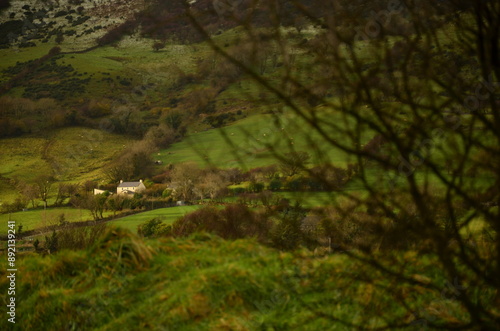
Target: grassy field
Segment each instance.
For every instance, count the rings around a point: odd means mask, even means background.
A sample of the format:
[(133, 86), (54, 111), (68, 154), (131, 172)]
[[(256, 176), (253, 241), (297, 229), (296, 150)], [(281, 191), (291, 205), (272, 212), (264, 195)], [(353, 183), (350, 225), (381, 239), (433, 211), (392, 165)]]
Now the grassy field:
[[(0, 68), (6, 68), (14, 65), (18, 62), (24, 62), (36, 59), (41, 57), (47, 54), (51, 48), (55, 46), (55, 44), (49, 43), (44, 44), (42, 43), (35, 47), (24, 48), (10, 49), (0, 49)], [(1, 76), (1, 72), (0, 70), (0, 78)]]
[(158, 209), (137, 214), (111, 221), (109, 224), (112, 225), (129, 230), (135, 233), (137, 232), (137, 226), (146, 221), (150, 220), (154, 218), (160, 218), (163, 222), (167, 224), (171, 224), (180, 217), (184, 216), (186, 214), (199, 208), (201, 206), (180, 206), (178, 207), (166, 208)]
[(311, 208), (329, 205), (331, 204), (333, 199), (339, 198), (339, 194), (332, 192), (280, 192), (276, 194), (284, 198), (289, 199), (291, 204), (298, 203), (305, 208)]
[[(0, 154), (0, 173), (2, 177), (9, 178), (19, 178), (27, 181), (32, 180), (39, 174), (50, 172), (50, 166), (43, 159), (43, 155), (45, 147), (48, 141), (42, 137), (21, 137), (19, 138), (15, 138), (1, 139), (0, 142), (2, 149), (2, 154)], [(36, 168), (36, 172), (32, 170)]]
[[(290, 114), (285, 114), (280, 117), (280, 122), (275, 121), (274, 115), (257, 115), (249, 117), (223, 128), (194, 133), (183, 140), (162, 151), (155, 157), (167, 164), (173, 164), (187, 162), (195, 162), (202, 166), (212, 164), (222, 168), (241, 167), (245, 169), (277, 163), (276, 153), (281, 154), (294, 150), (301, 151), (308, 151), (311, 155), (311, 164), (317, 164), (323, 162), (330, 162), (338, 166), (345, 166), (349, 161), (349, 157), (344, 153), (331, 147), (315, 134), (311, 134), (304, 122)], [(364, 142), (371, 138), (367, 132)]]
[[(341, 194), (334, 192), (273, 192), (273, 196), (288, 199), (291, 205), (293, 205), (296, 203), (305, 208), (311, 208), (323, 206), (330, 205), (334, 199), (341, 198)], [(239, 199), (238, 197), (229, 197), (224, 199), (225, 202), (232, 203), (237, 203)]]
[[(8, 214), (0, 214), (0, 234), (7, 234), (7, 222), (11, 220), (16, 222), (16, 230), (19, 225), (23, 225), (23, 231), (31, 230), (52, 225), (57, 225), (60, 217), (64, 214), (64, 220), (68, 222), (74, 222), (91, 220), (93, 219), (90, 211), (83, 209), (77, 209), (66, 207), (62, 208), (50, 208), (46, 210), (40, 209), (24, 211)], [(112, 213), (104, 213), (105, 217)]]

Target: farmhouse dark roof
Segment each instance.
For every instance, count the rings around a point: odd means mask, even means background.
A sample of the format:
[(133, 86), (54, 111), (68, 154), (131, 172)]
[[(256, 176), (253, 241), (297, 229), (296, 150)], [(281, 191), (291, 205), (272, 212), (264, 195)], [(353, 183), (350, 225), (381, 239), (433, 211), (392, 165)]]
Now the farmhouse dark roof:
[(120, 183), (118, 187), (137, 187), (142, 183), (138, 181), (139, 182), (124, 182)]

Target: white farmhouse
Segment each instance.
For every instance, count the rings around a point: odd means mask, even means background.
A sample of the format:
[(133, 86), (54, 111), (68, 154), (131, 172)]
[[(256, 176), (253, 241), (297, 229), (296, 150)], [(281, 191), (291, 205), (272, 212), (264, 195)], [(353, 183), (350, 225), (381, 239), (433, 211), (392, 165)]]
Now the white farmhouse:
[(120, 195), (133, 195), (133, 194), (142, 192), (147, 189), (146, 188), (142, 180), (135, 182), (125, 182), (121, 179), (120, 183), (117, 188), (117, 194)]

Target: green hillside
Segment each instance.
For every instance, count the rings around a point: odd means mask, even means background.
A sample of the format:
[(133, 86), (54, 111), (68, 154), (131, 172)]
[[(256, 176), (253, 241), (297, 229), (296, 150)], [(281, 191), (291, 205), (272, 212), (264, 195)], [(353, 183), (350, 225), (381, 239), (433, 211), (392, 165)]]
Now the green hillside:
[[(344, 168), (351, 160), (347, 154), (333, 148), (309, 128), (307, 124), (299, 118), (285, 112), (279, 115), (255, 115), (222, 128), (194, 133), (185, 138), (182, 142), (174, 144), (169, 148), (161, 151), (154, 157), (166, 164), (172, 164), (188, 162), (196, 162), (201, 166), (212, 165), (223, 168), (240, 167), (246, 169), (278, 163), (276, 155), (281, 155), (293, 150), (309, 152), (312, 157), (311, 161), (312, 165), (328, 162)], [(349, 144), (349, 139), (338, 133), (338, 140)], [(372, 138), (368, 129), (363, 138), (365, 143)], [(335, 115), (330, 120), (336, 121)], [(341, 120), (340, 113), (337, 120)]]
[(104, 180), (103, 167), (126, 150), (133, 140), (122, 135), (112, 134), (103, 131), (85, 128), (65, 128), (43, 135), (35, 135), (1, 140), (2, 148), (2, 154), (0, 154), (0, 175), (4, 180), (5, 185), (0, 190), (0, 199), (6, 201), (13, 200), (16, 195), (15, 188), (6, 180), (13, 179), (30, 182), (40, 175), (54, 175), (57, 180), (63, 182), (83, 182), (87, 180)]
[(500, 1), (275, 0), (257, 1), (195, 0), (9, 0), (0, 2), (0, 237), (0, 255), (4, 262), (0, 270), (1, 330), (235, 330), (239, 331), (340, 330), (497, 330), (500, 322)]
[[(131, 326), (159, 330), (261, 330), (294, 329), (309, 330), (351, 330), (353, 324), (371, 328), (388, 326), (393, 323), (410, 325), (410, 329), (418, 329), (423, 321), (419, 316), (425, 316), (436, 322), (452, 320), (465, 321), (469, 318), (453, 301), (442, 297), (441, 293), (423, 285), (431, 280), (444, 286), (446, 278), (435, 266), (433, 255), (417, 257), (414, 252), (406, 252), (405, 258), (410, 264), (404, 273), (418, 283), (405, 282), (399, 286), (404, 292), (399, 294), (389, 291), (395, 279), (380, 277), (373, 283), (363, 281), (363, 274), (377, 275), (378, 271), (342, 254), (316, 258), (311, 252), (280, 253), (262, 246), (250, 240), (226, 241), (204, 234), (185, 239), (168, 239), (146, 242), (122, 230), (110, 230), (92, 249), (76, 252), (66, 251), (54, 256), (28, 257), (19, 262), (17, 302), (19, 318), (13, 329), (22, 330), (33, 328), (47, 330), (74, 328), (112, 330)], [(2, 269), (0, 292), (4, 298), (8, 282)], [(3, 329), (8, 328), (6, 318), (0, 321)], [(388, 255), (386, 259), (398, 259), (402, 257)], [(417, 291), (418, 297), (410, 299)], [(347, 319), (351, 325), (342, 324)], [(352, 283), (352, 277), (359, 279)]]

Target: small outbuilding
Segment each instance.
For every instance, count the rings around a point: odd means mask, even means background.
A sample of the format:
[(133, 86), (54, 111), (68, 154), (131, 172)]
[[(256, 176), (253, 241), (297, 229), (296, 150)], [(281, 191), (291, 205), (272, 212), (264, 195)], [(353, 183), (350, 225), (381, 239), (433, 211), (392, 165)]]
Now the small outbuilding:
[(95, 194), (93, 195), (103, 194), (108, 191), (94, 188), (93, 193)]

